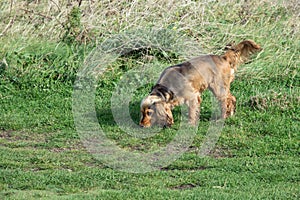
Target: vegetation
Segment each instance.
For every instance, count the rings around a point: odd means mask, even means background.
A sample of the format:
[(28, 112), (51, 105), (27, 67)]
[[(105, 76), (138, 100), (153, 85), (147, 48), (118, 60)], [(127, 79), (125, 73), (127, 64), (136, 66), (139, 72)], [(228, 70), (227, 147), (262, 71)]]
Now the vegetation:
[[(68, 1), (64, 0), (48, 1), (12, 1), (0, 1), (0, 176), (0, 199), (204, 199), (299, 199), (300, 163), (299, 165), (300, 95), (299, 54), (300, 50), (299, 17), (299, 4), (297, 0), (283, 1), (256, 0), (202, 1), (173, 1), (169, 0), (133, 1), (106, 0), (102, 1)], [(154, 66), (153, 75), (143, 76), (152, 80), (143, 80), (138, 75), (135, 80), (144, 84), (135, 90), (130, 105), (130, 113), (134, 122), (139, 123), (139, 102), (149, 91), (158, 74), (163, 68), (202, 53), (221, 53), (226, 44), (232, 41), (238, 42), (244, 39), (252, 39), (261, 45), (264, 50), (238, 69), (237, 77), (232, 85), (232, 92), (237, 98), (237, 113), (227, 120), (217, 143), (213, 150), (206, 157), (199, 157), (198, 153), (207, 132), (212, 111), (209, 91), (204, 94), (198, 131), (187, 151), (172, 163), (157, 170), (145, 173), (130, 173), (118, 170), (101, 161), (86, 149), (74, 121), (74, 91), (78, 86), (75, 81), (81, 78), (79, 73), (87, 63), (95, 51), (106, 53), (113, 49), (121, 55), (102, 68), (98, 68), (95, 96), (96, 116), (107, 137), (120, 147), (131, 152), (149, 152), (160, 148), (172, 141), (178, 129), (181, 117), (180, 108), (175, 111), (175, 127), (161, 130), (160, 133), (148, 138), (134, 137), (121, 129), (115, 121), (111, 109), (111, 100), (117, 85), (125, 79), (127, 74), (134, 72), (142, 66)], [(122, 46), (129, 47), (123, 51), (119, 51)]]

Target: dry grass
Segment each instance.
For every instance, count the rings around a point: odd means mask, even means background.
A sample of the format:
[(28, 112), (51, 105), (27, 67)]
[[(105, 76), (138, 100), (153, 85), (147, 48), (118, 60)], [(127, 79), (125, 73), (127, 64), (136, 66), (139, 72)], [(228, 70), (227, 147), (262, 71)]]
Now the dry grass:
[[(81, 13), (80, 26), (72, 29), (76, 35), (76, 40), (82, 43), (100, 43), (115, 34), (136, 30), (165, 29), (177, 35), (187, 36), (197, 43), (197, 50), (192, 49), (193, 45), (186, 45), (192, 52), (219, 53), (228, 42), (234, 41), (238, 42), (243, 39), (253, 39), (263, 45), (264, 51), (257, 58), (264, 57), (265, 65), (247, 67), (240, 69), (239, 75), (248, 79), (256, 78), (261, 79), (269, 78), (265, 75), (266, 71), (275, 76), (293, 74), (297, 77), (297, 55), (300, 50), (299, 43), (290, 41), (300, 41), (299, 26), (300, 17), (299, 13), (300, 5), (298, 0), (283, 1), (277, 0), (248, 1), (228, 0), (216, 1), (212, 0), (200, 1), (149, 0), (151, 1), (133, 0), (121, 1), (115, 0), (93, 1), (42, 0), (36, 1), (32, 0), (22, 1), (11, 0), (0, 3), (0, 31), (0, 41), (2, 40), (4, 51), (26, 46), (33, 40), (44, 40), (56, 42), (62, 41), (68, 27), (68, 17), (74, 7), (79, 7)], [(284, 68), (273, 67), (274, 63)], [(145, 31), (146, 36), (140, 39), (144, 39), (148, 36)], [(161, 42), (172, 43), (167, 40)]]
[[(141, 28), (169, 28), (187, 34), (196, 38), (204, 45), (210, 47), (205, 41), (210, 40), (214, 41), (216, 36), (222, 42), (227, 42), (233, 39), (244, 37), (265, 37), (259, 33), (263, 31), (264, 26), (251, 30), (251, 24), (268, 24), (271, 22), (275, 22), (280, 19), (282, 13), (277, 12), (289, 12), (293, 13), (293, 17), (285, 22), (290, 26), (290, 31), (299, 32), (299, 1), (295, 0), (286, 2), (266, 0), (258, 1), (239, 1), (235, 0), (225, 1), (195, 1), (151, 0), (146, 2), (139, 0), (126, 1), (110, 0), (102, 1), (81, 1), (80, 8), (82, 12), (82, 19), (83, 31), (89, 31), (94, 33), (94, 37), (98, 39), (104, 37), (108, 37), (113, 34), (132, 29)], [(21, 35), (26, 38), (37, 38), (35, 37), (50, 38), (57, 41), (60, 38), (67, 20), (67, 17), (73, 7), (78, 5), (78, 1), (72, 1), (62, 0), (18, 1), (12, 0), (3, 2), (0, 5), (2, 11), (0, 17), (2, 18), (0, 26), (2, 37), (9, 37)], [(213, 29), (218, 29), (223, 30), (218, 37)], [(243, 32), (238, 33), (231, 29), (247, 29)], [(263, 18), (262, 12), (266, 13)]]

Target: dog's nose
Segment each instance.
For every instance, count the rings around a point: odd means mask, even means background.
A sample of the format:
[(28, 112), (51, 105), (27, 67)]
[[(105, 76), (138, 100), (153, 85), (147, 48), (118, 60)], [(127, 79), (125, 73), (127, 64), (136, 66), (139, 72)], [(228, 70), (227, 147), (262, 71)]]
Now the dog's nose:
[(142, 128), (146, 127), (142, 124), (140, 124), (138, 125)]

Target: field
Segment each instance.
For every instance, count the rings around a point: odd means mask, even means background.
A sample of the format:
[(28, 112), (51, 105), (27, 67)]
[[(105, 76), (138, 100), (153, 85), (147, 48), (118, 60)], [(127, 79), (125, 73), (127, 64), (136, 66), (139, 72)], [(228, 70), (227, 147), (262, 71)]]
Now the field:
[[(299, 160), (300, 122), (300, 85), (299, 60), (300, 44), (300, 5), (298, 0), (283, 1), (277, 0), (223, 0), (187, 1), (155, 0), (145, 1), (139, 0), (69, 1), (63, 0), (43, 1), (0, 1), (0, 195), (0, 199), (300, 199), (300, 164)], [(143, 130), (132, 126), (139, 124), (139, 102), (146, 96), (164, 68), (201, 54), (222, 54), (224, 47), (231, 42), (238, 42), (245, 39), (253, 39), (264, 49), (239, 68), (231, 88), (232, 94), (237, 97), (237, 110), (235, 115), (224, 122), (217, 130), (220, 134), (205, 156), (200, 155), (205, 140), (214, 124), (210, 119), (215, 109), (210, 91), (204, 92), (198, 129), (192, 129), (182, 126), (185, 116), (185, 107), (174, 109), (175, 124), (172, 128)], [(163, 149), (174, 141), (185, 147), (178, 153), (163, 154)]]

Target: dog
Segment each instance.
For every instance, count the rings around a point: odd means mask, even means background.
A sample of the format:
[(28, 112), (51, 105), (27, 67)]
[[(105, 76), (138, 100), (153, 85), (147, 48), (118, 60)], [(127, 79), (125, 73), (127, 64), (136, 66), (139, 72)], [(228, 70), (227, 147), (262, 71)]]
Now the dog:
[(141, 118), (139, 123), (141, 127), (149, 127), (153, 125), (157, 125), (165, 127), (169, 127), (174, 124), (172, 109), (177, 106), (184, 104), (188, 106), (189, 123), (196, 126), (200, 114), (201, 94), (204, 90), (208, 89), (212, 92), (219, 102), (221, 107), (221, 114), (220, 118), (224, 119), (233, 115), (236, 108), (236, 99), (230, 92), (230, 85), (233, 81), (238, 66), (242, 64), (249, 58), (251, 54), (261, 51), (263, 49), (252, 40), (244, 40), (236, 45), (232, 44), (225, 47), (225, 51), (223, 55), (203, 55), (192, 59), (186, 62), (166, 68), (162, 73), (156, 84), (152, 89), (149, 95), (143, 99), (140, 106)]

